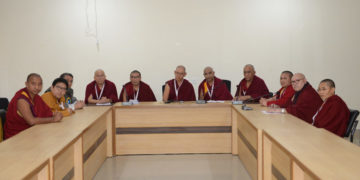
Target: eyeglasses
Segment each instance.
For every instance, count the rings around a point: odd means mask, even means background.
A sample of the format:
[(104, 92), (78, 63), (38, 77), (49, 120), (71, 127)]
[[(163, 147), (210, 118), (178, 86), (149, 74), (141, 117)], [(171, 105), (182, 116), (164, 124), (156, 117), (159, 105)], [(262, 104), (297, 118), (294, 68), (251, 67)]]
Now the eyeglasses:
[(55, 86), (56, 88), (62, 91), (66, 91), (67, 89), (68, 88), (64, 88), (59, 86)]
[(300, 79), (299, 79), (291, 81), (292, 84), (298, 83), (302, 80), (304, 79), (302, 78)]
[(140, 76), (130, 76), (130, 78), (137, 79), (135, 78), (140, 78)]

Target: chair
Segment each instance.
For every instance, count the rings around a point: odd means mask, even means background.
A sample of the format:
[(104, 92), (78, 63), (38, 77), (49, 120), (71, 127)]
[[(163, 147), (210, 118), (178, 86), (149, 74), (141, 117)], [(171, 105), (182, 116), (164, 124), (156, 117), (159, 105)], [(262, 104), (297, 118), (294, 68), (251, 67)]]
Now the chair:
[(8, 106), (9, 102), (7, 98), (0, 98), (0, 125), (2, 126), (1, 129), (0, 134), (1, 132), (0, 141), (1, 142), (4, 136), (4, 128), (6, 117), (6, 113)]
[(6, 111), (4, 109), (0, 109), (0, 142), (3, 140), (4, 136), (4, 127), (5, 123)]
[(358, 117), (359, 113), (359, 111), (357, 110), (348, 109), (350, 110), (350, 117), (348, 123), (348, 124), (344, 137), (349, 137), (350, 135), (350, 141), (353, 142), (353, 137), (356, 130), (357, 124), (358, 124), (358, 120), (355, 119)]
[(0, 98), (0, 109), (2, 109), (7, 110), (9, 102), (7, 98)]
[(164, 94), (165, 86), (166, 85), (162, 85), (162, 94)]
[(222, 80), (223, 83), (225, 83), (227, 88), (230, 93), (231, 93), (231, 81), (229, 80)]

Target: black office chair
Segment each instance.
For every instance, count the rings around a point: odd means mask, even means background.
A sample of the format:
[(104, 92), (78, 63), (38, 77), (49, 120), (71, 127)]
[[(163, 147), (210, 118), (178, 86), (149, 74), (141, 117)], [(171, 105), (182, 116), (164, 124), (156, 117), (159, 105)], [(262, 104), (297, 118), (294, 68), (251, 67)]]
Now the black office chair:
[(165, 86), (166, 85), (162, 85), (162, 94), (164, 94)]
[(2, 109), (7, 110), (9, 102), (7, 98), (0, 98), (0, 109)]
[[(2, 137), (4, 138), (4, 128), (6, 116), (6, 111), (4, 109), (0, 109), (0, 116), (1, 122), (0, 122), (2, 127), (2, 131), (0, 133), (2, 133)], [(0, 141), (1, 143), (1, 139)]]
[(231, 81), (229, 80), (222, 80), (223, 83), (225, 83), (227, 88), (230, 93), (231, 93)]
[(353, 142), (353, 137), (356, 130), (357, 124), (358, 124), (358, 120), (355, 119), (358, 117), (359, 113), (359, 111), (357, 110), (348, 109), (350, 110), (350, 115), (347, 128), (345, 133), (344, 137), (349, 137), (350, 135), (350, 141)]

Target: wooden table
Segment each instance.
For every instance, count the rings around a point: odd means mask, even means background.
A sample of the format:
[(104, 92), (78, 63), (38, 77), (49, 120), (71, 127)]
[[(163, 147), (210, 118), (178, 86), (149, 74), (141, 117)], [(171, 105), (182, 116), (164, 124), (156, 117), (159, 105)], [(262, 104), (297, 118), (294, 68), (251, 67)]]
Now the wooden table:
[(105, 159), (114, 155), (141, 154), (211, 153), (231, 153), (238, 156), (253, 179), (360, 179), (360, 172), (356, 170), (360, 165), (360, 148), (325, 130), (316, 128), (301, 120), (288, 114), (264, 114), (260, 112), (267, 109), (258, 105), (247, 105), (255, 109), (251, 111), (245, 111), (241, 109), (241, 105), (233, 105), (229, 102), (221, 103), (195, 104), (194, 102), (166, 104), (159, 102), (143, 103), (132, 106), (123, 106), (120, 102), (110, 107), (86, 107), (72, 116), (64, 118), (62, 122), (35, 126), (0, 144), (0, 179), (91, 179), (95, 174)]
[(231, 104), (227, 103), (217, 104), (174, 103), (170, 104), (166, 104), (157, 102), (159, 103), (143, 103), (133, 106), (123, 106), (119, 103), (114, 106), (116, 141), (116, 155), (133, 154), (163, 154), (186, 153), (231, 153), (232, 149), (232, 127)]
[(32, 127), (5, 141), (0, 144), (0, 179), (73, 179), (91, 179), (95, 174), (107, 156), (112, 156), (112, 133), (111, 128), (112, 118), (111, 107), (86, 107), (82, 110), (77, 111), (74, 115), (64, 118), (61, 122), (57, 123), (38, 125)]

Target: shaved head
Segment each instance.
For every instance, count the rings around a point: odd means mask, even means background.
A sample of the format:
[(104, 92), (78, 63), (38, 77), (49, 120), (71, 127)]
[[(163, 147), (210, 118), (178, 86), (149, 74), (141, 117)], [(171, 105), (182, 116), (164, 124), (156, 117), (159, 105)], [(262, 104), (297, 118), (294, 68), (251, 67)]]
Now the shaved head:
[(94, 75), (94, 79), (98, 85), (103, 85), (106, 79), (106, 77), (105, 72), (101, 69), (99, 69), (95, 71)]
[(30, 78), (37, 77), (39, 78), (42, 79), (40, 75), (36, 73), (30, 73), (27, 77), (27, 82), (28, 82), (32, 79)]
[(208, 66), (204, 68), (204, 74), (203, 74), (205, 78), (208, 83), (212, 83), (214, 81), (215, 73), (211, 67)]
[(305, 75), (301, 73), (296, 73), (292, 76), (296, 78), (301, 78), (305, 79)]
[(105, 76), (105, 72), (101, 69), (97, 69), (94, 73), (95, 77), (97, 74), (104, 74)]
[(181, 65), (179, 65), (178, 67), (177, 65), (175, 72), (174, 70), (175, 79), (179, 82), (181, 82), (186, 75), (186, 70), (185, 66)]
[(251, 82), (252, 81), (254, 77), (256, 72), (255, 73), (255, 69), (253, 65), (249, 64), (247, 64), (246, 66), (245, 64), (243, 71), (245, 80), (249, 82)]
[(301, 73), (295, 73), (291, 79), (291, 82), (294, 90), (296, 91), (300, 91), (304, 86), (307, 82), (305, 75)]
[(176, 70), (181, 69), (185, 72), (186, 72), (186, 70), (185, 66), (181, 65), (178, 65), (176, 68)]
[(247, 64), (243, 67), (245, 68), (243, 69), (248, 68), (253, 71), (255, 71), (255, 69), (253, 65), (251, 64)]
[(204, 68), (204, 73), (207, 72), (214, 72), (213, 68), (209, 66), (208, 66)]

